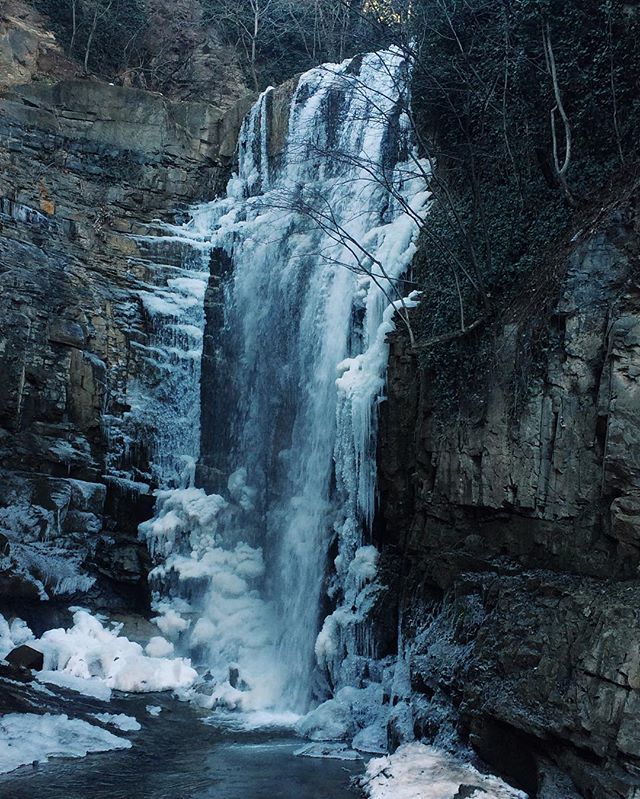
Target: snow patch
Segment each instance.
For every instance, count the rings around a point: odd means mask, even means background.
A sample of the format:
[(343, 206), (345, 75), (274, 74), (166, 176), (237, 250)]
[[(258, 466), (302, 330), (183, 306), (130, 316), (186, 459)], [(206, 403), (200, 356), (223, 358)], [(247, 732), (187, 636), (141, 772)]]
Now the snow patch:
[(371, 760), (367, 766), (366, 775), (359, 781), (368, 799), (454, 799), (461, 794), (461, 787), (467, 799), (528, 799), (526, 794), (513, 788), (495, 776), (483, 774), (471, 765), (435, 748), (417, 742), (403, 745), (392, 755)]
[(0, 773), (10, 772), (21, 766), (37, 762), (46, 762), (49, 758), (62, 757), (76, 758), (83, 757), (90, 753), (130, 748), (131, 742), (83, 720), (71, 719), (66, 715), (58, 715), (48, 714), (40, 715), (28, 714), (8, 714), (0, 717)]

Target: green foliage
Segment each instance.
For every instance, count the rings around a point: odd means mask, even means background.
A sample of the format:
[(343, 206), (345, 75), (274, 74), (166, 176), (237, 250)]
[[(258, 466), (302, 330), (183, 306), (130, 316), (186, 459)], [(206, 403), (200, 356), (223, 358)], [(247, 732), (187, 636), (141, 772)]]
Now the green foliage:
[[(422, 363), (432, 376), (443, 417), (452, 414), (476, 391), (481, 395), (484, 380), (492, 377), (495, 330), (505, 323), (539, 316), (543, 302), (551, 301), (556, 285), (551, 262), (578, 217), (601, 199), (602, 190), (613, 173), (626, 168), (637, 159), (640, 61), (640, 14), (621, 0), (501, 0), (417, 0), (413, 7), (412, 38), (417, 44), (413, 91), (414, 114), (422, 149), (435, 163), (434, 206), (423, 233), (414, 277), (425, 294), (416, 321)], [(567, 143), (558, 97), (568, 119), (571, 146), (568, 169), (561, 175), (554, 160), (552, 114), (557, 138), (556, 156), (559, 166), (564, 162)], [(531, 371), (545, 357), (544, 336), (535, 335), (528, 351)], [(556, 89), (544, 42), (546, 29), (557, 71)], [(540, 291), (540, 273), (548, 270), (546, 291)], [(483, 322), (470, 333), (462, 333), (478, 319)], [(449, 340), (432, 343), (450, 333)]]

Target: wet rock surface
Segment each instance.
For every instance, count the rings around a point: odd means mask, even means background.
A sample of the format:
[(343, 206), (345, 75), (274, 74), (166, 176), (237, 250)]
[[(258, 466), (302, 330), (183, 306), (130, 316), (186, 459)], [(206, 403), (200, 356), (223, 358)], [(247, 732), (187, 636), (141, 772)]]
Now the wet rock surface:
[(640, 699), (639, 563), (640, 437), (640, 295), (637, 288), (637, 219), (630, 213), (573, 246), (566, 274), (548, 322), (553, 334), (542, 372), (529, 387), (526, 400), (514, 411), (513, 386), (523, 325), (507, 325), (497, 343), (501, 366), (481, 405), (468, 411), (456, 424), (435, 425), (429, 376), (421, 373), (401, 334), (392, 340), (388, 400), (383, 407), (379, 459), (382, 512), (377, 529), (388, 581), (409, 642), (414, 731), (432, 740), (456, 728), (489, 763), (535, 796), (636, 797), (640, 788), (640, 724), (637, 706)]

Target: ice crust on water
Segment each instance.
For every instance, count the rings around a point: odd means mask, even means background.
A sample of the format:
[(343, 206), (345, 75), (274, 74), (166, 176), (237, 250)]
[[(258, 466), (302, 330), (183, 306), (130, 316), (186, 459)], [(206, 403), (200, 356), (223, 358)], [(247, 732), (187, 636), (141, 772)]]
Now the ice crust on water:
[(464, 796), (470, 799), (528, 799), (526, 794), (511, 787), (495, 776), (482, 774), (476, 768), (438, 749), (417, 742), (403, 745), (392, 755), (371, 760), (361, 781), (365, 794), (371, 799), (454, 799), (459, 796), (461, 787), (465, 788)]
[[(343, 661), (370, 655), (371, 647), (360, 631), (380, 589), (376, 579), (377, 554), (367, 541), (374, 507), (376, 405), (383, 392), (388, 346), (385, 339), (396, 323), (401, 278), (414, 255), (418, 220), (427, 208), (426, 164), (416, 164), (406, 113), (408, 65), (398, 50), (365, 55), (361, 61), (319, 66), (301, 77), (291, 103), (286, 147), (276, 161), (269, 152), (271, 89), (263, 93), (245, 120), (239, 140), (239, 172), (230, 181), (226, 197), (196, 208), (189, 224), (174, 232), (205, 250), (220, 250), (234, 265), (225, 287), (225, 350), (234, 353), (233, 384), (239, 400), (229, 421), (237, 434), (225, 499), (187, 489), (159, 495), (157, 518), (140, 529), (159, 564), (152, 574), (159, 631), (177, 646), (190, 648), (195, 660), (211, 671), (210, 685), (195, 688), (193, 697), (201, 706), (305, 712), (310, 708), (315, 655), (320, 669), (338, 688), (347, 687), (356, 667), (342, 668)], [(337, 535), (338, 553), (329, 593), (336, 610), (317, 633), (328, 551)], [(373, 718), (352, 728), (354, 736), (373, 723)], [(372, 180), (372, 170), (385, 178)]]
[(78, 719), (71, 719), (66, 715), (7, 714), (0, 717), (0, 773), (10, 772), (21, 766), (37, 762), (46, 762), (49, 758), (62, 757), (76, 758), (85, 756), (90, 753), (130, 748), (131, 742), (100, 727)]
[(96, 713), (92, 714), (92, 717), (103, 723), (115, 727), (121, 731), (127, 732), (138, 731), (141, 729), (141, 725), (136, 718), (125, 714)]

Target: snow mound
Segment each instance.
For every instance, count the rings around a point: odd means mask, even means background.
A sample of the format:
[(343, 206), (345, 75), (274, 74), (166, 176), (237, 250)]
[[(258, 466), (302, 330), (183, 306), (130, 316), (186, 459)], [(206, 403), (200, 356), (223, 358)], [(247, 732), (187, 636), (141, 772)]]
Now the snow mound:
[(148, 656), (164, 658), (170, 656), (174, 653), (174, 645), (161, 636), (154, 636), (149, 641), (145, 648), (145, 651)]
[(513, 788), (495, 776), (482, 774), (471, 765), (467, 764), (440, 750), (420, 743), (410, 743), (401, 747), (392, 755), (370, 760), (360, 784), (369, 799), (453, 799), (464, 794), (469, 799), (527, 799), (527, 795)]
[(151, 656), (145, 654), (142, 646), (120, 635), (122, 625), (116, 624), (110, 629), (104, 626), (100, 620), (84, 610), (77, 610), (73, 616), (74, 626), (68, 629), (53, 629), (45, 632), (41, 638), (33, 642), (33, 646), (44, 653), (44, 672), (39, 676), (43, 681), (61, 685), (98, 698), (109, 699), (111, 690), (131, 692), (146, 692), (185, 689), (193, 684), (198, 675), (188, 659)]
[(79, 719), (70, 719), (65, 715), (8, 714), (0, 717), (0, 773), (10, 772), (21, 766), (37, 762), (45, 762), (52, 757), (67, 757), (76, 758), (83, 757), (90, 753), (130, 748), (132, 742), (114, 735), (106, 730)]

